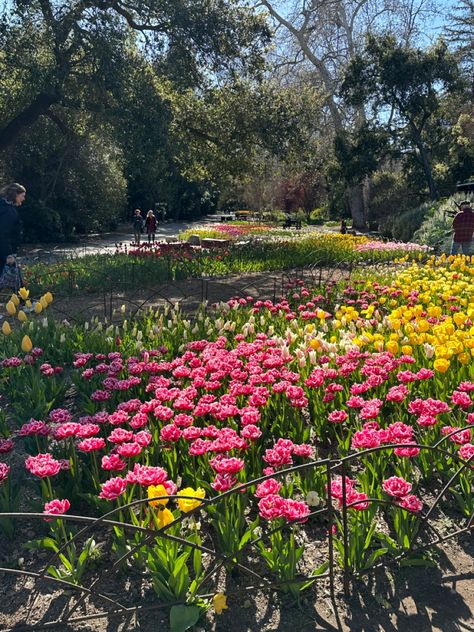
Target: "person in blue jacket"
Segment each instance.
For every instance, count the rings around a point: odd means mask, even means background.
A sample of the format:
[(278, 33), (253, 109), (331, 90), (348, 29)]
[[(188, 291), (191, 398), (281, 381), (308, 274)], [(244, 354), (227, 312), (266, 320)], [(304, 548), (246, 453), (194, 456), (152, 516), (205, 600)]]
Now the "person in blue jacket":
[(8, 256), (14, 253), (19, 238), (20, 228), (20, 222), (17, 207), (21, 206), (26, 196), (26, 189), (21, 185), (17, 183), (12, 183), (0, 189), (0, 272), (2, 271), (6, 262)]

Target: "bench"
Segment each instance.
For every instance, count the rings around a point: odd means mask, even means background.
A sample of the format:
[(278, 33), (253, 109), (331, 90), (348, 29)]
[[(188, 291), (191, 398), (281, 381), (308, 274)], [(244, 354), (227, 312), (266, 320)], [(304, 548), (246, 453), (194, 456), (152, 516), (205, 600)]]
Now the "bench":
[(234, 214), (222, 214), (221, 217), (221, 222), (231, 221), (235, 221), (236, 217)]
[(300, 230), (302, 225), (301, 220), (292, 218), (287, 218), (283, 224), (283, 228), (290, 228), (293, 226), (298, 230)]

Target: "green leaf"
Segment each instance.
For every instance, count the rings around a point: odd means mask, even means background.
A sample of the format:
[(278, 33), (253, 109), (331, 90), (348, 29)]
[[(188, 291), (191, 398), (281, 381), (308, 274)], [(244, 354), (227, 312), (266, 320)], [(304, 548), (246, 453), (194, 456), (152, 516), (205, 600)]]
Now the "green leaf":
[(172, 606), (170, 613), (170, 632), (184, 632), (196, 624), (200, 615), (200, 610), (198, 606), (184, 605)]
[(368, 560), (363, 570), (370, 568), (375, 562), (378, 558), (387, 553), (388, 549), (389, 548), (383, 548), (379, 549), (375, 550), (377, 551), (373, 551)]
[(54, 539), (49, 537), (44, 538), (36, 539), (24, 545), (24, 548), (29, 549), (33, 549), (44, 548), (53, 550), (55, 552), (59, 552), (59, 547), (57, 543)]
[(315, 577), (321, 575), (327, 571), (329, 567), (329, 559), (322, 564), (322, 565), (315, 569), (311, 572), (311, 575)]
[(427, 567), (437, 567), (436, 563), (426, 558), (407, 558), (400, 561), (399, 563), (401, 567), (426, 566)]
[(199, 549), (195, 549), (193, 555), (193, 568), (196, 579), (197, 578), (199, 577), (202, 569), (202, 553)]

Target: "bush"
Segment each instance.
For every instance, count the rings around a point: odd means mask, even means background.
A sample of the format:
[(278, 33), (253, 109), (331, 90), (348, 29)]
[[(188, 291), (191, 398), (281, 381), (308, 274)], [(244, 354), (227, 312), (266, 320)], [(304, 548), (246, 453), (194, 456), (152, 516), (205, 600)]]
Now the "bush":
[(370, 206), (368, 216), (369, 221), (376, 221), (380, 227), (385, 226), (390, 226), (393, 221), (400, 217), (400, 213), (414, 209), (418, 203), (418, 199), (411, 193), (403, 176), (400, 172), (377, 171), (371, 180), (370, 197)]
[(424, 221), (421, 226), (416, 232), (414, 236), (414, 241), (430, 246), (441, 252), (449, 252), (452, 238), (452, 227), (453, 213), (456, 209), (453, 198), (452, 197), (431, 206), (429, 213), (427, 213)]
[(57, 211), (42, 204), (36, 200), (30, 198), (20, 210), (20, 214), (23, 226), (22, 229), (22, 240), (25, 242), (31, 242), (36, 241), (47, 242), (62, 241), (64, 237), (60, 213)]

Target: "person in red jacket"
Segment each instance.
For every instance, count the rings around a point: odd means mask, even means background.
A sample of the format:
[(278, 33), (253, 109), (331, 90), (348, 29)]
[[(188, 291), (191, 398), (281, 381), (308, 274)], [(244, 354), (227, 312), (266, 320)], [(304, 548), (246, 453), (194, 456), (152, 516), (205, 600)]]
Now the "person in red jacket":
[(455, 216), (453, 222), (453, 228), (454, 232), (452, 245), (451, 248), (451, 254), (457, 254), (461, 252), (465, 255), (471, 255), (473, 251), (474, 217), (474, 213), (469, 202), (467, 200), (460, 203), (460, 210)]
[(148, 242), (154, 242), (155, 238), (156, 228), (157, 224), (155, 216), (152, 210), (149, 210), (146, 217), (145, 221), (145, 225), (148, 236)]

